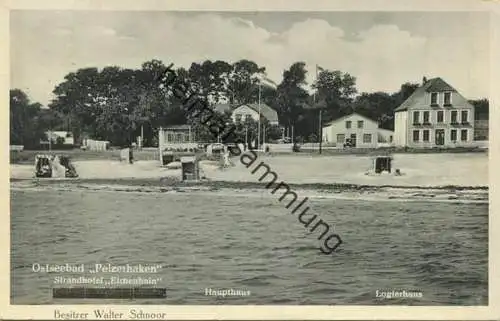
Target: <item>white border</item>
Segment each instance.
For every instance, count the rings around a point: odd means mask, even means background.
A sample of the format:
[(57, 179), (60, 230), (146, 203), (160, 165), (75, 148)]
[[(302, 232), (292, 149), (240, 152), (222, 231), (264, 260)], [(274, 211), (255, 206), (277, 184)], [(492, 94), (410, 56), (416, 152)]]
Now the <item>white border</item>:
[[(0, 0), (2, 4), (0, 8), (0, 40), (4, 45), (0, 47), (0, 80), (4, 117), (0, 117), (1, 139), (4, 149), (8, 151), (9, 131), (8, 121), (9, 59), (9, 10), (23, 9), (42, 10), (149, 10), (234, 11), (489, 11), (492, 15), (491, 19), (490, 92), (490, 124), (500, 124), (500, 114), (497, 107), (500, 100), (500, 47), (500, 1), (496, 0), (475, 1), (471, 0), (451, 0), (441, 1), (431, 0), (407, 1), (403, 0), (395, 1), (374, 0), (340, 1), (283, 0), (279, 1), (261, 0), (250, 1), (246, 0), (213, 1), (201, 0), (164, 1), (156, 0), (80, 0), (67, 1), (45, 0), (22, 0), (12, 1)], [(168, 319), (181, 320), (233, 320), (237, 319), (250, 320), (311, 320), (354, 320), (373, 319), (396, 320), (499, 320), (500, 286), (500, 276), (497, 269), (500, 251), (498, 216), (499, 207), (497, 182), (500, 181), (500, 171), (491, 165), (489, 169), (490, 176), (489, 255), (489, 307), (411, 307), (389, 306), (154, 306), (107, 306), (118, 312), (127, 312), (132, 308), (139, 308), (148, 312), (167, 312)], [(61, 306), (10, 306), (10, 229), (9, 214), (10, 210), (9, 177), (9, 162), (6, 152), (1, 165), (5, 170), (2, 176), (4, 183), (0, 188), (3, 210), (3, 219), (0, 232), (0, 244), (4, 258), (0, 263), (0, 290), (0, 319), (53, 319), (55, 308), (91, 313), (96, 306), (83, 305)], [(498, 128), (490, 125), (490, 141), (489, 160), (490, 164), (500, 164), (498, 158), (500, 147)]]

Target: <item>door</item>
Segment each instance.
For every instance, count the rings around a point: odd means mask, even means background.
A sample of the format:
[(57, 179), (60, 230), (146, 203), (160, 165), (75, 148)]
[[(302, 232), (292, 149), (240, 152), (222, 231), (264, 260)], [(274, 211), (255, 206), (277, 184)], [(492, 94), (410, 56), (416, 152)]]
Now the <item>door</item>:
[(444, 145), (445, 135), (444, 129), (436, 129), (435, 132), (435, 144), (438, 146)]
[(352, 147), (356, 147), (357, 140), (356, 139), (356, 134), (351, 134), (350, 137), (351, 141), (351, 145)]

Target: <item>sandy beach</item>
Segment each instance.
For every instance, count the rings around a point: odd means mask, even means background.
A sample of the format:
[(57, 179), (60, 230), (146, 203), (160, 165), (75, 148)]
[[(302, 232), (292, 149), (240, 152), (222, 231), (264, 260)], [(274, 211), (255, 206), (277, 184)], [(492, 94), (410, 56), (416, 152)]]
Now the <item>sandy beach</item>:
[[(252, 170), (262, 162), (268, 165), (277, 175), (279, 180), (291, 184), (342, 184), (404, 186), (436, 187), (441, 186), (484, 187), (488, 186), (488, 158), (487, 154), (471, 153), (462, 154), (398, 154), (394, 156), (393, 167), (401, 170), (403, 176), (396, 176), (388, 174), (374, 175), (366, 175), (371, 163), (371, 158), (367, 156), (348, 155), (331, 157), (327, 156), (320, 157), (306, 156), (298, 157), (287, 155), (268, 156), (262, 155), (248, 168), (240, 162), (239, 156), (231, 158), (235, 166), (228, 168), (220, 169), (217, 163), (212, 161), (200, 161), (201, 175), (211, 181), (234, 182), (258, 182), (265, 168), (261, 168), (253, 174)], [(79, 180), (120, 179), (148, 179), (155, 180), (168, 177), (173, 179), (180, 178), (181, 174), (180, 169), (169, 169), (159, 166), (159, 161), (138, 161), (133, 164), (124, 163), (114, 160), (75, 160), (73, 163), (79, 175)], [(11, 179), (19, 180), (34, 178), (33, 165), (27, 164), (10, 164)]]

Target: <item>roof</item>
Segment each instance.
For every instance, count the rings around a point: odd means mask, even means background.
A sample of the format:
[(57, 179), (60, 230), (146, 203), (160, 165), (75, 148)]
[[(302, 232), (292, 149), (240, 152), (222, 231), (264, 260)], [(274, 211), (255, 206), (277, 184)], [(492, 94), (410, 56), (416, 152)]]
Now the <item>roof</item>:
[(187, 130), (191, 128), (191, 126), (189, 125), (169, 125), (161, 128), (164, 130), (179, 129), (183, 129)]
[(400, 106), (395, 109), (395, 112), (404, 111), (408, 110), (408, 108), (414, 105), (425, 93), (430, 92), (457, 92), (457, 90), (447, 83), (442, 79), (440, 77), (436, 77), (428, 80), (421, 86), (416, 89)]
[(377, 121), (365, 116), (361, 114), (356, 112), (352, 112), (352, 113), (342, 116), (332, 120), (322, 126), (325, 127), (326, 127), (334, 123), (342, 120), (354, 115), (357, 115), (367, 120), (377, 123)]
[(67, 131), (48, 131), (45, 133), (49, 136), (52, 136), (53, 138), (57, 137), (61, 137), (65, 138), (69, 135), (72, 136), (72, 133)]
[[(241, 104), (237, 105), (227, 104), (218, 104), (214, 106), (214, 109), (218, 112), (223, 113), (229, 111), (233, 111), (238, 108), (243, 106), (247, 106), (258, 113), (259, 109), (259, 104)], [(278, 115), (276, 111), (265, 103), (261, 103), (260, 106), (261, 115), (271, 122), (278, 122)]]
[(214, 106), (214, 110), (218, 112), (223, 113), (227, 111), (232, 111), (232, 107), (235, 105), (225, 103), (227, 104), (217, 104)]
[[(276, 111), (265, 103), (261, 103), (260, 106), (260, 111), (261, 115), (271, 122), (278, 122), (278, 115)], [(249, 107), (258, 113), (259, 109), (259, 104), (244, 104), (237, 107), (240, 107), (244, 105)]]

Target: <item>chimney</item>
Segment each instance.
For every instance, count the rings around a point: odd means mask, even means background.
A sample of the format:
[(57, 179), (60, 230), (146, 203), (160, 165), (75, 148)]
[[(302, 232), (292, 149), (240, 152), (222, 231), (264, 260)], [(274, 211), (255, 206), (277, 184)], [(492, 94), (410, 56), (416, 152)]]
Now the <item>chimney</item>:
[(422, 85), (423, 85), (427, 82), (427, 78), (425, 75), (422, 80)]

